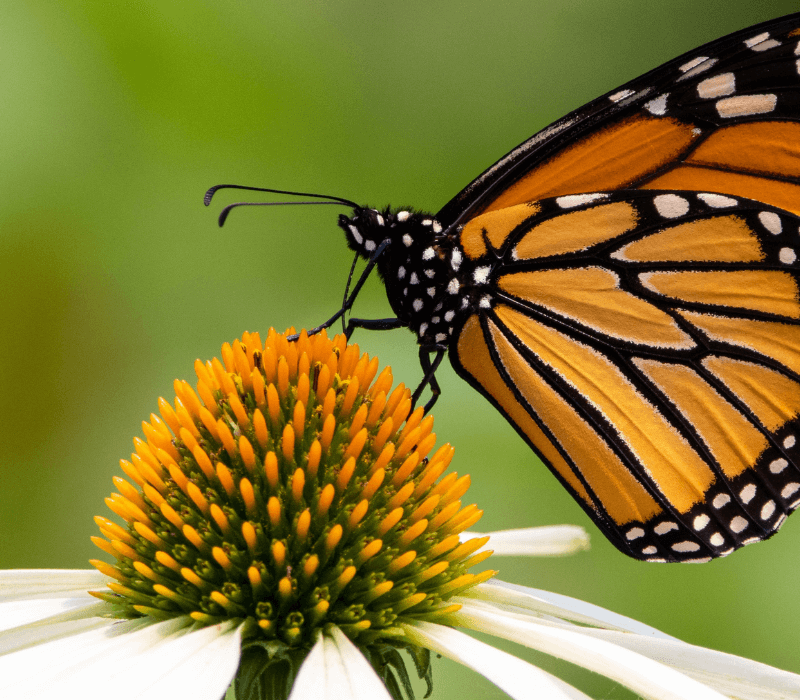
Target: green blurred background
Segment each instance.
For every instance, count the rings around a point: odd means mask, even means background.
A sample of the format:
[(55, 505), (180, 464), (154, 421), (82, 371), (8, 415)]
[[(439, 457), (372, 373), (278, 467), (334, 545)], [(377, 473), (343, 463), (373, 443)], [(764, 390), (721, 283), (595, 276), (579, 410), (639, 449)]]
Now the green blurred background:
[[(19, 0), (0, 7), (0, 296), (0, 542), (0, 567), (83, 567), (95, 552), (89, 541), (118, 465), (160, 395), (171, 398), (174, 377), (192, 379), (194, 358), (210, 358), (244, 330), (309, 326), (327, 318), (339, 302), (350, 259), (331, 206), (236, 210), (223, 231), (216, 227), (216, 214), (236, 196), (223, 193), (209, 210), (202, 206), (202, 194), (212, 183), (229, 182), (335, 194), (373, 205), (413, 205), (435, 211), (479, 172), (528, 136), (575, 107), (708, 40), (799, 8), (795, 1), (627, 0), (420, 2), (108, 2)], [(503, 578), (582, 598), (651, 624), (681, 638), (800, 672), (800, 602), (797, 591), (800, 515), (790, 520), (776, 538), (714, 563), (694, 567), (641, 564), (617, 554), (504, 421), (447, 366), (441, 374), (444, 393), (436, 408), (437, 434), (456, 445), (456, 469), (473, 475), (472, 497), (486, 510), (482, 529), (563, 523), (581, 523), (592, 533), (592, 551), (565, 559), (496, 562)], [(362, 348), (394, 366), (395, 377), (413, 385), (419, 377), (413, 337), (407, 332), (361, 333), (355, 335)], [(437, 665), (435, 698), (502, 697), (489, 683), (442, 660)], [(599, 698), (631, 697), (615, 684), (542, 657), (526, 654)], [(359, 316), (389, 315), (381, 289), (373, 283), (359, 300)]]

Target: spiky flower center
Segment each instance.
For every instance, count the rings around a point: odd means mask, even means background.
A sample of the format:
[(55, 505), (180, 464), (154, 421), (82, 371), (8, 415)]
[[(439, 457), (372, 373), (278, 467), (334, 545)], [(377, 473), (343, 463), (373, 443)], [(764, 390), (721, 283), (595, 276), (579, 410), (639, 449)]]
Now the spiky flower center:
[(486, 539), (459, 542), (459, 534), (482, 516), (476, 505), (461, 507), (470, 477), (444, 473), (454, 452), (448, 443), (434, 452), (433, 418), (411, 408), (410, 391), (401, 384), (392, 391), (392, 375), (388, 366), (378, 375), (378, 363), (340, 336), (330, 339), (324, 333), (292, 341), (271, 330), (264, 345), (256, 332), (221, 348), (223, 361), (196, 362), (197, 390), (176, 379), (174, 405), (159, 399), (160, 414), (143, 423), (144, 439), (134, 438), (135, 453), (120, 465), (131, 481), (114, 478), (117, 490), (105, 502), (126, 523), (125, 528), (103, 517), (95, 518), (105, 538), (92, 538), (99, 547), (116, 558), (115, 565), (95, 560), (93, 565), (116, 580), (97, 596), (114, 603), (121, 616), (168, 618), (187, 614), (203, 625), (230, 619), (246, 620), (249, 635), (293, 648), (310, 647), (319, 628), (334, 623), (361, 646), (401, 635), (398, 624), (404, 620), (437, 619), (458, 607), (446, 603), (451, 596), (490, 577), (494, 573), (468, 574), (466, 570), (489, 555), (475, 552)]

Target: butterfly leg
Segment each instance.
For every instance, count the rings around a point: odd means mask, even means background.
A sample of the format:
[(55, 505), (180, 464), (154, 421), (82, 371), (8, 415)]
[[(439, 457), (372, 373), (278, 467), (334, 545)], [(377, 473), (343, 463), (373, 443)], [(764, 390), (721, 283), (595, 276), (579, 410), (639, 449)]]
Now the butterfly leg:
[[(433, 350), (424, 347), (420, 347), (419, 354), (420, 363), (424, 373), (423, 378), (414, 392), (412, 396), (412, 411), (426, 386), (430, 386), (432, 395), (428, 402), (424, 405), (424, 412), (427, 414), (436, 402), (441, 392), (440, 387), (436, 379), (435, 374), (447, 351), (446, 348), (437, 348)], [(431, 362), (430, 355), (435, 352), (435, 358)]]
[(406, 327), (406, 324), (398, 318), (371, 319), (351, 318), (348, 322), (345, 331), (346, 338), (349, 340), (356, 328), (364, 328), (370, 330), (389, 330), (399, 328)]
[[(377, 263), (377, 260), (390, 243), (390, 239), (385, 239), (382, 243), (378, 245), (372, 255), (350, 294), (344, 300), (341, 308), (330, 318), (322, 324), (308, 331), (308, 335), (312, 336), (329, 327), (338, 319), (344, 315), (352, 306), (361, 289)], [(286, 339), (292, 341), (296, 340), (300, 335), (296, 334), (294, 336), (290, 336)]]

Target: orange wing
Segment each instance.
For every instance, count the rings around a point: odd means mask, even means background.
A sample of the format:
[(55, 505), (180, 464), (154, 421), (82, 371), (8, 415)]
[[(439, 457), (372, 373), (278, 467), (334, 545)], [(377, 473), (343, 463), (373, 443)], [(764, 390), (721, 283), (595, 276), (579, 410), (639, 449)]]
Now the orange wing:
[(489, 211), (471, 220), (461, 231), (461, 244), (474, 265), (492, 268), (473, 289), (475, 312), (467, 319), (449, 353), (455, 369), (498, 407), (617, 546), (634, 558), (675, 561), (709, 559), (772, 534), (800, 501), (800, 421), (800, 279), (797, 262), (799, 217), (758, 202), (711, 193), (638, 190), (554, 198)]

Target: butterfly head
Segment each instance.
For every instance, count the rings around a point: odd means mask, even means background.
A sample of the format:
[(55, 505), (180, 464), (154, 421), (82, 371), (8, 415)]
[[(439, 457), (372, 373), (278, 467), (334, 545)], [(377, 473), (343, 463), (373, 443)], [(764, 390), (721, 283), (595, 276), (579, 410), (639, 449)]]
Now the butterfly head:
[(381, 211), (368, 208), (354, 209), (352, 217), (341, 215), (338, 221), (339, 226), (344, 230), (349, 247), (365, 259), (369, 259), (383, 242), (388, 239), (390, 246), (405, 249), (429, 246), (443, 229), (429, 214), (414, 212), (407, 209), (394, 210), (387, 208)]
[(369, 259), (388, 234), (390, 223), (387, 227), (387, 216), (375, 209), (363, 208), (358, 208), (353, 210), (352, 216), (340, 215), (337, 224), (344, 230), (349, 248), (365, 259)]

